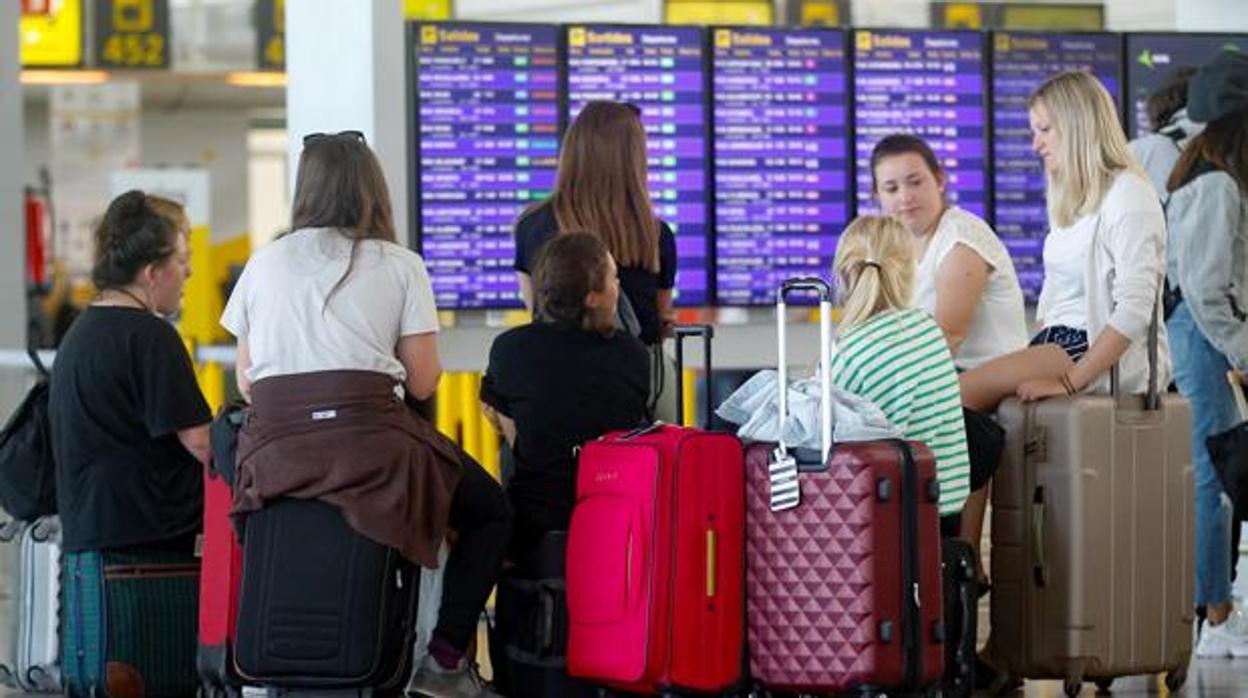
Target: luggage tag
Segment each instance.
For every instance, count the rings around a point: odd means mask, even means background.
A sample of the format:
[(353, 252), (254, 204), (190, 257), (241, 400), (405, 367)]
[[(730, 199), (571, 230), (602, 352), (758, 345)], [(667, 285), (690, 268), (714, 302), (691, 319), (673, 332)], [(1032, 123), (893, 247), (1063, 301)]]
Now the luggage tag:
[(798, 465), (796, 457), (782, 447), (777, 447), (773, 453), (768, 465), (769, 471), (769, 507), (771, 511), (776, 512), (794, 508), (800, 504), (801, 498), (800, 484), (798, 477)]

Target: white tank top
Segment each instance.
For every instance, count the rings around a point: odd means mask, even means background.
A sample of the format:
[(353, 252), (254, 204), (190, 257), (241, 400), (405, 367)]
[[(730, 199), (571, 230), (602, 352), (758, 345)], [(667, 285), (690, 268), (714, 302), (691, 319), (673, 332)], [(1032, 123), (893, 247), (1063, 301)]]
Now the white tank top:
[(981, 295), (969, 328), (954, 360), (957, 368), (966, 370), (1005, 354), (1025, 348), (1028, 339), (1022, 294), (1013, 264), (1003, 244), (988, 224), (976, 216), (956, 206), (950, 206), (943, 214), (923, 256), (918, 262), (913, 300), (915, 306), (935, 315), (937, 304), (936, 280), (941, 264), (956, 245), (964, 245), (985, 260), (991, 268), (988, 282)]

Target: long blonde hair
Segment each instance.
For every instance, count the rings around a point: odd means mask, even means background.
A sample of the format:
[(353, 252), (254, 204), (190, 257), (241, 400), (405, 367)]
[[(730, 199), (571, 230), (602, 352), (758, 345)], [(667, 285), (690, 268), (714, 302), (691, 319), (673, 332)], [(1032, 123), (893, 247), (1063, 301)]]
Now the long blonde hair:
[(601, 237), (618, 264), (623, 267), (640, 267), (656, 274), (659, 270), (659, 224), (652, 207), (647, 180), (648, 175), (645, 131), (636, 108), (622, 103), (594, 101), (584, 107), (565, 135), (554, 188), (550, 201), (560, 231), (590, 230)]
[(875, 216), (864, 216), (856, 219), (846, 228), (839, 240), (834, 262), (842, 308), (841, 329), (845, 331), (881, 312), (909, 307), (915, 275), (915, 265), (912, 236), (901, 222), (891, 217)]
[(1116, 177), (1122, 170), (1130, 169), (1144, 176), (1142, 170), (1130, 152), (1113, 100), (1097, 78), (1083, 71), (1068, 71), (1049, 78), (1032, 93), (1028, 100), (1029, 109), (1041, 105), (1047, 111), (1051, 124), (1060, 138), (1057, 172), (1046, 172), (1048, 213), (1052, 224), (1067, 228), (1080, 218), (1097, 210)]

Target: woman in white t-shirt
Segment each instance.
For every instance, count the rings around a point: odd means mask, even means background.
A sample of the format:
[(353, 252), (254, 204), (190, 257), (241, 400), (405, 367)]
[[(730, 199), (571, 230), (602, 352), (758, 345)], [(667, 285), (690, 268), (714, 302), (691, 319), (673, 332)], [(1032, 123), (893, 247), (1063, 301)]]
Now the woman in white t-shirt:
[[(1027, 346), (1027, 332), (1022, 294), (1013, 263), (1004, 245), (985, 221), (946, 200), (946, 175), (927, 142), (910, 134), (894, 134), (879, 140), (870, 157), (874, 192), (885, 213), (896, 217), (911, 233), (917, 265), (912, 304), (930, 314), (941, 328), (959, 370), (965, 370)], [(973, 457), (982, 451), (972, 447), (971, 491), (963, 508), (958, 530), (945, 533), (960, 535), (978, 552), (987, 500), (987, 484), (996, 466), (996, 458)], [(982, 431), (969, 429), (971, 441)], [(983, 415), (968, 415), (967, 419), (988, 419)], [(981, 586), (988, 588), (981, 572)]]
[(421, 256), (397, 243), (387, 188), (379, 163), (359, 132), (307, 135), (299, 163), (290, 232), (252, 255), (233, 292), (220, 322), (238, 339), (237, 375), (239, 390), (251, 401), (251, 414), (240, 433), (234, 513), (247, 513), (281, 497), (323, 500), (338, 507), (351, 528), (426, 567), (437, 567), (439, 547), (449, 527), (458, 535), (446, 563), (444, 592), (437, 626), (413, 681), (422, 694), (454, 696), (494, 696), (476, 674), (467, 652), (504, 556), (510, 532), (510, 507), (500, 487), (480, 466), (404, 405), (403, 394), (422, 400), (434, 394), (441, 372), (437, 343), (438, 321), (430, 279)]
[(1160, 304), (1165, 255), (1165, 220), (1153, 187), (1128, 148), (1113, 101), (1097, 79), (1079, 70), (1052, 76), (1029, 97), (1032, 147), (1044, 162), (1050, 230), (1043, 247), (1045, 278), (1037, 309), (1038, 331), (1028, 348), (977, 366), (961, 375), (964, 404), (979, 410), (994, 410), (1001, 400), (1014, 393), (1026, 401), (1090, 390), (1107, 393), (1109, 369), (1118, 364), (1121, 389), (1128, 393), (1144, 393), (1150, 380), (1146, 345), (1151, 325), (1158, 329), (1158, 357), (1155, 384), (1164, 388), (1169, 380), (1168, 344)]
[(946, 201), (946, 175), (930, 147), (920, 138), (904, 133), (887, 136), (874, 147), (871, 158), (874, 192), (885, 213), (898, 218), (912, 234), (917, 265), (913, 304), (931, 314), (942, 328), (958, 368), (965, 371), (1004, 354), (1024, 348), (1028, 342), (1022, 295), (1015, 270), (1006, 248), (987, 223), (975, 215)]

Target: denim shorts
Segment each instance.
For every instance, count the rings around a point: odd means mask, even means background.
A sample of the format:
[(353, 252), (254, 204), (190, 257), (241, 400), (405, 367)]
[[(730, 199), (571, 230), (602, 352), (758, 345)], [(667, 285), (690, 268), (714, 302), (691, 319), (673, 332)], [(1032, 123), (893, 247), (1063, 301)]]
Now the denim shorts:
[(1088, 342), (1087, 331), (1060, 325), (1044, 328), (1032, 338), (1029, 344), (1033, 346), (1048, 344), (1053, 344), (1062, 348), (1072, 360), (1077, 362), (1088, 350)]

